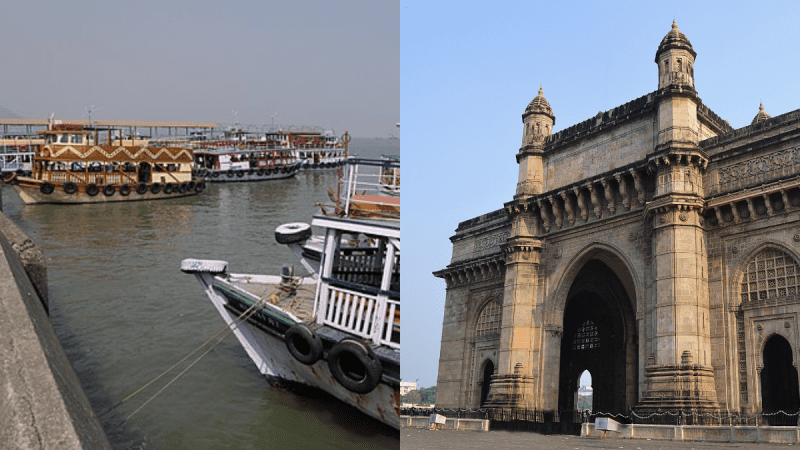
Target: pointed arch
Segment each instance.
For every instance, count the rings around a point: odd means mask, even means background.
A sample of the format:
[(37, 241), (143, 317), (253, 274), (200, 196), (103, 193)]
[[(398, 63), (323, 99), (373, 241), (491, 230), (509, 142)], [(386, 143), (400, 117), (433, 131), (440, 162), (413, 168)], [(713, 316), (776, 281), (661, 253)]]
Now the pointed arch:
[(786, 246), (779, 242), (769, 241), (755, 247), (741, 257), (736, 265), (734, 275), (730, 280), (731, 304), (737, 306), (746, 303), (800, 295), (800, 257), (795, 250)]
[(502, 312), (502, 307), (497, 299), (493, 298), (489, 298), (482, 306), (479, 313), (477, 315), (474, 326), (475, 333), (475, 337), (487, 337), (497, 335), (499, 335), (500, 331)]

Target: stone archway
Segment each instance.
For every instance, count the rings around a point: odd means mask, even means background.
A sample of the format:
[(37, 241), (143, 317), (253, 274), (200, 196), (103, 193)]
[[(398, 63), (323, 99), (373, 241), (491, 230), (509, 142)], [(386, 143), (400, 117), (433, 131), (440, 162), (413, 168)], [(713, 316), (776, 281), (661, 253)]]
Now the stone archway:
[(783, 336), (773, 335), (766, 342), (763, 348), (763, 361), (764, 365), (760, 375), (762, 412), (772, 412), (780, 410), (791, 413), (797, 412), (800, 407), (800, 396), (797, 371), (793, 364), (793, 355), (791, 345)]
[(486, 402), (488, 396), (491, 378), (495, 370), (493, 362), (491, 360), (487, 360), (484, 366), (482, 377), (482, 381), (479, 406), (482, 408)]
[(627, 414), (635, 404), (638, 397), (638, 338), (633, 304), (617, 274), (600, 259), (590, 259), (579, 271), (570, 288), (564, 311), (563, 336), (561, 341), (558, 407), (560, 411), (570, 411), (576, 408), (578, 381), (581, 374), (586, 369), (592, 374), (593, 396), (593, 410), (597, 412)]

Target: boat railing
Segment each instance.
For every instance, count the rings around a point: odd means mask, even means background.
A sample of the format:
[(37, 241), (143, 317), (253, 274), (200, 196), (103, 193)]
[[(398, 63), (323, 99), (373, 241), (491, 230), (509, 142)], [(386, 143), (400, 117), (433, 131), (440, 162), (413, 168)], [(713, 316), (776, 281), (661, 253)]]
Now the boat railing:
[(319, 307), (316, 313), (318, 322), (369, 340), (378, 345), (384, 345), (394, 348), (400, 348), (400, 299), (391, 298), (385, 292), (379, 291), (373, 294), (341, 286), (345, 283), (326, 278), (320, 285), (321, 289)]
[[(346, 177), (339, 181), (344, 185), (340, 188), (345, 192), (345, 216), (349, 213), (351, 203), (355, 196), (359, 196), (359, 203), (380, 206), (389, 204), (400, 207), (394, 202), (388, 201), (388, 197), (400, 197), (399, 172), (400, 166), (399, 161), (387, 160), (375, 160), (355, 158), (347, 159), (347, 172)], [(396, 184), (387, 181), (386, 173), (397, 173)]]
[(0, 148), (0, 172), (15, 172), (20, 170), (24, 172), (30, 172), (32, 169), (32, 161), (33, 151), (13, 151), (7, 148)]

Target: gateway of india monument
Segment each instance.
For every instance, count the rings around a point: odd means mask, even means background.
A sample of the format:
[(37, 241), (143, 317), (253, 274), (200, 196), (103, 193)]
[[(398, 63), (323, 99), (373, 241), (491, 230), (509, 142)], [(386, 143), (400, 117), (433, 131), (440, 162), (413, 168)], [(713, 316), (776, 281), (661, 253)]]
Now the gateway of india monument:
[(516, 408), (566, 411), (575, 410), (580, 375), (588, 369), (594, 383), (593, 410), (608, 413), (675, 411), (723, 414), (780, 410), (797, 411), (800, 406), (797, 367), (800, 344), (800, 109), (773, 118), (760, 107), (750, 125), (736, 130), (705, 105), (695, 89), (695, 50), (675, 22), (655, 51), (655, 91), (553, 134), (556, 116), (541, 89), (522, 114), (522, 143), (516, 155), (519, 176), (515, 194), (502, 208), (460, 223), (452, 239), (452, 262), (433, 274), (447, 281), (438, 377), (437, 408)]

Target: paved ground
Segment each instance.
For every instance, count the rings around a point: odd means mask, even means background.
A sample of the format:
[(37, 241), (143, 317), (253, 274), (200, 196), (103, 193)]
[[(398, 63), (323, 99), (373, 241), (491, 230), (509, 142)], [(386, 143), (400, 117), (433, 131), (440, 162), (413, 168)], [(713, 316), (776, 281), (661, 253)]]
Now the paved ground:
[(620, 450), (684, 450), (741, 449), (772, 450), (799, 447), (785, 444), (712, 443), (704, 442), (677, 442), (669, 441), (614, 438), (609, 434), (606, 440), (574, 436), (554, 435), (545, 436), (536, 433), (500, 431), (484, 432), (460, 431), (433, 431), (415, 428), (401, 428), (401, 450), (460, 450), (464, 449), (497, 450), (538, 449), (555, 450), (599, 449)]

